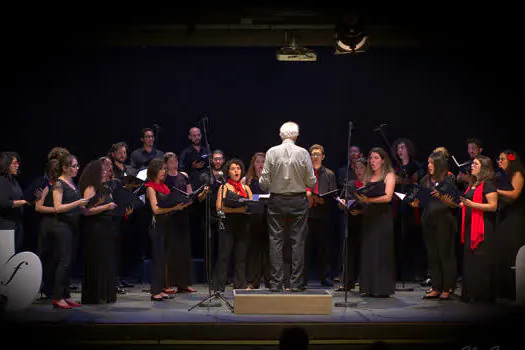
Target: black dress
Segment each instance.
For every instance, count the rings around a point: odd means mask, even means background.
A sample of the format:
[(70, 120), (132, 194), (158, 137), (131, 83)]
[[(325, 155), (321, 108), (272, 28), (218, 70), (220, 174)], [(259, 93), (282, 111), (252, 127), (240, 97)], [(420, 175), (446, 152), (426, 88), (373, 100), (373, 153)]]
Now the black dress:
[[(395, 276), (394, 235), (392, 208), (390, 203), (382, 203), (378, 204), (370, 204), (364, 207), (362, 219), (361, 246), (361, 252), (359, 282), (360, 292), (373, 296), (388, 296), (394, 294), (396, 281)], [(385, 183), (381, 181), (381, 184), (384, 189)]]
[[(516, 290), (515, 271), (511, 267), (515, 266), (518, 251), (525, 243), (525, 195), (522, 190), (520, 196), (513, 202), (508, 202), (500, 207), (503, 209), (498, 212), (498, 221), (497, 219), (495, 250), (497, 251), (496, 260), (497, 264), (496, 268), (497, 284), (497, 293), (498, 297), (512, 300), (516, 299)], [(503, 196), (499, 196), (499, 202), (504, 202)]]
[[(149, 231), (149, 235), (151, 240), (151, 294), (154, 295), (161, 293), (168, 285), (166, 275), (166, 262), (167, 252), (166, 239), (170, 234), (172, 221), (169, 213), (165, 214), (153, 215)], [(158, 202), (162, 201), (167, 195), (159, 192), (155, 190), (156, 197)]]
[[(457, 228), (457, 223), (452, 214), (452, 210), (444, 203), (437, 199), (431, 199), (425, 207), (422, 207), (422, 228), (423, 238), (426, 248), (428, 259), (428, 264), (432, 278), (432, 289), (438, 292), (455, 290), (457, 273), (457, 267), (455, 249), (456, 245), (455, 241)], [(436, 186), (429, 178), (427, 174), (420, 182), (421, 185), (434, 190)], [(447, 178), (441, 185), (454, 188), (457, 188), (454, 182)]]
[[(484, 224), (484, 240), (478, 244), (475, 249), (471, 249), (471, 218), (472, 208), (466, 206), (464, 222), (465, 227), (464, 240), (464, 253), (463, 274), (461, 300), (468, 302), (492, 302), (495, 298), (494, 271), (494, 262), (493, 264), (496, 212), (483, 212)], [(491, 182), (485, 182), (483, 188), (483, 203), (487, 203), (486, 195), (496, 191), (496, 187)], [(475, 189), (471, 189), (463, 195), (468, 199), (473, 199)]]
[[(83, 217), (82, 224), (82, 230), (84, 237), (84, 271), (82, 283), (82, 304), (91, 304), (112, 303), (116, 301), (116, 262), (115, 258), (116, 246), (116, 236), (114, 230), (113, 217), (110, 210), (106, 210), (98, 214)], [(103, 187), (98, 191), (103, 191), (107, 192), (101, 205), (109, 204), (112, 200), (109, 191)]]
[[(189, 216), (188, 208), (180, 211), (175, 211), (170, 214), (171, 220), (171, 229), (166, 238), (166, 243), (167, 253), (166, 260), (167, 266), (168, 286), (175, 286), (181, 289), (187, 288), (191, 283), (191, 265), (192, 261), (191, 250), (191, 241)], [(182, 191), (186, 192), (189, 182), (188, 178), (179, 172), (176, 176), (166, 175), (165, 184), (171, 189), (176, 188)]]

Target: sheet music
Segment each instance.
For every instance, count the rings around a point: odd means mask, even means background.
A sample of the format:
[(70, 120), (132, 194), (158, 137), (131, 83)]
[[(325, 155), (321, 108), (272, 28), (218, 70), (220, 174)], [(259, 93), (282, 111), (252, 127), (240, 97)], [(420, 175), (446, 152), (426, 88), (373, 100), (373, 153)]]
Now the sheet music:
[(453, 154), (451, 157), (458, 168), (460, 168), (464, 166), (469, 164), (471, 162), (469, 161), (465, 162), (461, 164), (460, 165), (454, 156)]
[(142, 169), (144, 170), (139, 171), (136, 177), (141, 180), (144, 181), (146, 180), (147, 176), (147, 169)]
[(398, 192), (394, 192), (402, 201), (406, 196), (407, 195), (399, 192)]
[(347, 208), (350, 208), (356, 200), (354, 199), (349, 199), (348, 201), (345, 206), (344, 200), (338, 196), (334, 199), (336, 199), (336, 201)]
[(262, 199), (269, 199), (270, 195), (271, 194), (253, 194), (252, 196), (253, 200), (252, 198), (253, 201), (258, 201)]

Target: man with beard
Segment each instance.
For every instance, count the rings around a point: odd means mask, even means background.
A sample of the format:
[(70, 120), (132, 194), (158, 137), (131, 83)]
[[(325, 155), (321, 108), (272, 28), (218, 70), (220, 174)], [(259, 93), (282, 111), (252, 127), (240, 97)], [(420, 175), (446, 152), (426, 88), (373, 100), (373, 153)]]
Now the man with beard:
[[(152, 214), (147, 205), (145, 205), (134, 211), (131, 222), (134, 229), (133, 240), (133, 248), (139, 250), (140, 260), (144, 263), (148, 260), (151, 251), (150, 246), (150, 241), (148, 233), (152, 219)], [(142, 170), (147, 169), (149, 162), (153, 159), (163, 159), (164, 152), (156, 149), (154, 131), (150, 128), (144, 128), (141, 132), (141, 140), (144, 146), (131, 152), (130, 163), (131, 168), (137, 173)], [(149, 281), (145, 281), (145, 276), (142, 276), (141, 281), (150, 283)]]
[(143, 128), (141, 134), (141, 140), (144, 146), (135, 150), (131, 153), (130, 162), (131, 167), (137, 172), (147, 168), (150, 161), (155, 158), (162, 159), (164, 155), (163, 151), (156, 149), (155, 144), (155, 138), (153, 130), (150, 128)]
[(119, 142), (112, 145), (110, 151), (108, 155), (112, 162), (113, 166), (113, 173), (115, 178), (122, 180), (122, 178), (129, 175), (136, 176), (136, 172), (131, 166), (126, 164), (127, 156), (127, 144), (124, 142)]
[[(209, 160), (210, 156), (210, 152), (201, 142), (202, 137), (201, 130), (197, 127), (192, 127), (189, 131), (188, 138), (191, 143), (188, 147), (181, 151), (179, 159), (179, 170), (188, 174), (190, 183), (193, 191), (195, 191), (204, 184), (211, 182), (210, 175), (210, 164)], [(191, 231), (192, 235), (192, 256), (195, 258), (204, 258), (204, 244), (206, 216), (206, 201), (196, 201), (189, 209)], [(214, 203), (212, 203), (212, 208), (215, 208)]]

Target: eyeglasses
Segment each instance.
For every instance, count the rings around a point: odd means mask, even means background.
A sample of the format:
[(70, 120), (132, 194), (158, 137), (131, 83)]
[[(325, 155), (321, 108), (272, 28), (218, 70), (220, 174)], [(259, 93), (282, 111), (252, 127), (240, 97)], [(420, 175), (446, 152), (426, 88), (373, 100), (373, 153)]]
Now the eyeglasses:
[(323, 156), (323, 154), (314, 153), (310, 155), (312, 156), (311, 157), (315, 158), (319, 158)]
[(79, 164), (75, 164), (71, 165), (71, 167), (76, 169), (80, 168)]

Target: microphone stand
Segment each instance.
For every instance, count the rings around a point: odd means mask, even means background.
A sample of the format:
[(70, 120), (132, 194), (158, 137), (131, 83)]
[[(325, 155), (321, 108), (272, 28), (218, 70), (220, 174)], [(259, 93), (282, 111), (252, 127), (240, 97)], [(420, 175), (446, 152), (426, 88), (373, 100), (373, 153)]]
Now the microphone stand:
[[(396, 153), (383, 131), (383, 127), (387, 124), (382, 124), (374, 130), (377, 131), (381, 134), (386, 145), (388, 146), (391, 157), (394, 159), (398, 167), (402, 177), (401, 186), (401, 192), (404, 193), (406, 192), (405, 183), (409, 178), (406, 169), (404, 168), (396, 155)], [(401, 246), (400, 248), (401, 252), (402, 262), (406, 262), (404, 251), (406, 232), (405, 213), (401, 211)], [(413, 291), (414, 289), (410, 287), (405, 287), (405, 280), (403, 270), (404, 264), (402, 263), (400, 270), (402, 288), (396, 287), (395, 291)], [(400, 208), (401, 204), (397, 207)]]
[[(208, 284), (208, 297), (188, 309), (189, 312), (196, 307), (220, 307), (222, 303), (213, 301), (214, 299), (218, 299), (222, 301), (227, 305), (231, 312), (234, 310), (232, 305), (225, 299), (223, 295), (218, 292), (212, 293), (212, 275), (211, 252), (213, 245), (212, 246), (211, 229), (211, 208), (212, 204), (210, 198), (210, 192), (206, 193), (205, 206), (205, 231), (206, 229), (205, 246), (206, 272)], [(207, 129), (207, 116), (202, 119), (204, 142), (206, 149), (208, 164), (208, 176), (207, 185), (211, 185), (214, 178), (211, 165), (211, 150), (208, 142)]]
[[(344, 210), (344, 239), (343, 278), (343, 284), (345, 292), (344, 298), (344, 302), (338, 302), (334, 303), (334, 307), (355, 307), (359, 304), (355, 301), (349, 302), (348, 299), (348, 270), (347, 272), (348, 250), (349, 220), (348, 215), (349, 215), (347, 207)], [(350, 164), (350, 156), (349, 151), (351, 143), (351, 131), (353, 126), (351, 120), (349, 123), (348, 137), (347, 154), (347, 165), (344, 184), (345, 188), (345, 206), (349, 199), (348, 183)]]

